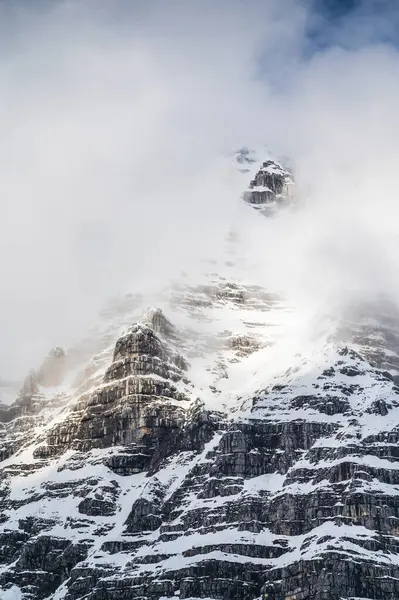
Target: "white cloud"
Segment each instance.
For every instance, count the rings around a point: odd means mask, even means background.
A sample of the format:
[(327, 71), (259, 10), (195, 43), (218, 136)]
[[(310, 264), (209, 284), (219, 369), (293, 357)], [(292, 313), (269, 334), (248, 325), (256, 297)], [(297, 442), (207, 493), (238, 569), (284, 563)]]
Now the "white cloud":
[(303, 209), (291, 216), (264, 225), (265, 235), (249, 233), (247, 251), (258, 257), (258, 272), (268, 285), (287, 289), (291, 294), (321, 302), (344, 295), (348, 288), (389, 288), (396, 292), (396, 164), (398, 152), (398, 52), (391, 47), (368, 45), (364, 27), (356, 50), (331, 49), (304, 60), (306, 12), (299, 1), (235, 2), (100, 2), (20, 3), (2, 10), (2, 53), (0, 61), (0, 181), (2, 218), (0, 224), (0, 275), (2, 279), (0, 373), (8, 379), (23, 374), (54, 343), (68, 344), (109, 296), (132, 285), (140, 289), (145, 278), (161, 279), (186, 266), (192, 256), (215, 252), (233, 220), (235, 184), (227, 185), (220, 156), (241, 144), (261, 140), (293, 159)]

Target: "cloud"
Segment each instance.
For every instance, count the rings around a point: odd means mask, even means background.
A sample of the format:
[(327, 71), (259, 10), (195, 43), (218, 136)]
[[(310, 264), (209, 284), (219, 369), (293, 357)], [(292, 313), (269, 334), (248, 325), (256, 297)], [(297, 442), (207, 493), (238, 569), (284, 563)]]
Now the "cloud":
[(198, 258), (217, 254), (227, 231), (234, 224), (240, 183), (227, 177), (225, 155), (240, 145), (264, 142), (293, 160), (302, 210), (267, 224), (248, 216), (244, 253), (258, 258), (254, 276), (297, 296), (318, 298), (319, 303), (349, 286), (392, 285), (396, 236), (395, 168), (397, 153), (395, 108), (399, 93), (397, 82), (398, 56), (396, 48), (367, 38), (368, 25), (347, 28), (358, 33), (359, 44), (346, 45), (337, 39), (328, 49), (311, 48), (307, 30), (312, 9), (299, 1), (144, 2), (142, 1), (19, 2), (2, 6), (0, 77), (1, 91), (0, 183), (2, 218), (0, 224), (0, 274), (3, 285), (0, 318), (0, 374), (8, 379), (23, 375), (53, 344), (69, 344), (88, 324), (106, 299), (129, 288), (137, 292), (154, 280), (158, 285), (179, 271), (190, 268)]
[(366, 287), (369, 292), (399, 294), (395, 276), (398, 245), (396, 164), (398, 155), (398, 123), (395, 116), (399, 93), (399, 54), (393, 47), (379, 46), (352, 51), (333, 48), (315, 57), (300, 69), (289, 92), (277, 100), (279, 109), (282, 113), (282, 128), (273, 135), (284, 141), (284, 151), (294, 159), (299, 190), (303, 200), (303, 210), (298, 213), (291, 224), (294, 230), (285, 229), (281, 239), (292, 234), (295, 241), (296, 255), (300, 261), (299, 273), (306, 271), (313, 282), (309, 289), (317, 295), (317, 287), (324, 284), (340, 298), (347, 301), (349, 293), (357, 288), (362, 295)]
[(220, 155), (240, 144), (254, 127), (263, 105), (263, 83), (256, 80), (256, 57), (260, 51), (276, 42), (276, 36), (294, 36), (292, 25), (283, 25), (274, 1), (266, 11), (258, 2), (238, 3), (134, 2), (20, 2), (2, 5), (2, 57), (0, 61), (1, 109), (0, 174), (2, 219), (0, 225), (0, 274), (2, 279), (0, 373), (9, 378), (23, 373), (54, 343), (69, 343), (87, 324), (106, 299), (129, 286), (141, 290), (144, 279), (164, 279), (186, 264), (189, 256), (211, 251), (227, 227), (231, 191), (221, 180)]

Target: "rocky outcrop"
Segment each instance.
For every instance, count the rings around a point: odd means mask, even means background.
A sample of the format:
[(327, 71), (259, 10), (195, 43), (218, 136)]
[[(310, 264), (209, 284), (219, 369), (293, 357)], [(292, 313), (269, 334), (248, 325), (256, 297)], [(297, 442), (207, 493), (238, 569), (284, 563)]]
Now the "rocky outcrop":
[[(0, 404), (0, 460), (4, 460), (13, 454), (26, 444), (37, 427), (43, 424), (43, 412), (49, 404), (44, 393), (45, 388), (57, 386), (61, 384), (67, 369), (66, 354), (62, 348), (57, 347), (52, 349), (38, 370), (30, 370), (24, 381), (15, 401), (8, 405)], [(57, 400), (52, 404), (57, 406)]]
[(39, 411), (43, 404), (43, 397), (39, 390), (36, 372), (31, 370), (25, 379), (17, 399), (14, 403), (9, 406), (3, 405), (0, 410), (0, 422), (4, 423), (8, 423), (14, 419), (21, 417), (35, 415)]
[(17, 451), (27, 441), (27, 435), (33, 431), (37, 421), (37, 416), (45, 404), (45, 400), (39, 388), (35, 371), (30, 371), (24, 381), (19, 394), (15, 402), (10, 405), (0, 405), (0, 460), (4, 460)]
[(95, 448), (105, 448), (113, 446), (136, 447), (138, 458), (145, 454), (149, 460), (164, 439), (183, 426), (188, 402), (188, 381), (184, 376), (189, 364), (176, 349), (176, 335), (173, 327), (159, 310), (152, 310), (147, 313), (143, 321), (132, 326), (116, 343), (111, 366), (107, 370), (100, 386), (80, 397), (65, 420), (53, 427), (46, 436), (46, 444), (35, 449), (35, 458), (59, 455), (69, 448), (85, 452)]
[(62, 538), (40, 535), (24, 544), (20, 553), (15, 553), (13, 557), (14, 563), (11, 569), (7, 572), (0, 574), (0, 584), (7, 588), (11, 582), (25, 591), (25, 597), (40, 600), (45, 598), (54, 593), (59, 586), (70, 576), (71, 570), (77, 563), (85, 559), (88, 547), (83, 543), (74, 544)]
[(251, 181), (248, 190), (244, 192), (243, 198), (248, 204), (266, 214), (269, 214), (270, 209), (276, 206), (287, 203), (292, 199), (294, 182), (290, 172), (271, 159), (264, 162)]

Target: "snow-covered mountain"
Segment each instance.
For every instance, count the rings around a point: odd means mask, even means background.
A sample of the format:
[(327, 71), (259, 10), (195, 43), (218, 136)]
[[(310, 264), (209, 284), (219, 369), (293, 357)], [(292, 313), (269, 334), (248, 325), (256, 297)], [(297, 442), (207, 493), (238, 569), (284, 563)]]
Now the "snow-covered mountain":
[[(348, 309), (344, 319), (332, 320), (317, 334), (307, 338), (295, 308), (273, 291), (252, 283), (239, 267), (238, 230), (226, 240), (225, 256), (196, 281), (183, 277), (154, 296), (129, 295), (110, 304), (102, 315), (101, 326), (73, 349), (53, 348), (39, 370), (29, 373), (15, 402), (0, 406), (1, 509), (0, 526), (0, 598), (7, 600), (171, 600), (175, 598), (194, 600), (393, 600), (399, 599), (399, 386), (399, 313), (388, 301)], [(243, 199), (266, 215), (293, 202), (293, 179), (290, 171), (271, 159), (260, 162), (249, 149), (242, 148), (236, 156), (236, 165), (248, 183)]]

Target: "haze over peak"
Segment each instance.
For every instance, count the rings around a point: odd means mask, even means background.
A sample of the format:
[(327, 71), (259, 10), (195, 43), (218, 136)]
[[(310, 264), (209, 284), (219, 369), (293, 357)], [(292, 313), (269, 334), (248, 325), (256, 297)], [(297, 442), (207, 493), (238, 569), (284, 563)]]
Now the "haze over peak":
[[(3, 338), (0, 354), (3, 378), (19, 378), (54, 345), (66, 345), (79, 336), (109, 297), (155, 285), (152, 281), (168, 280), (204, 255), (217, 257), (226, 232), (240, 221), (250, 244), (246, 248), (256, 266), (253, 276), (281, 289), (292, 288), (296, 294), (323, 305), (356, 288), (398, 295), (392, 272), (396, 270), (396, 151), (397, 147), (398, 53), (390, 38), (381, 36), (380, 43), (371, 35), (365, 2), (344, 17), (352, 27), (330, 36), (322, 48), (309, 35), (309, 26), (320, 12), (302, 2), (208, 2), (201, 9), (194, 3), (154, 3), (104, 2), (7, 3), (2, 5), (1, 107), (3, 116), (0, 177), (4, 209), (1, 230), (0, 272), (4, 286), (0, 319)], [(275, 155), (289, 156), (302, 209), (266, 225), (267, 234), (261, 233), (257, 220), (243, 215), (239, 195), (249, 184), (233, 174), (223, 158), (244, 143), (251, 149), (268, 144)], [(377, 21), (394, 22), (396, 9), (384, 2)], [(320, 31), (327, 32), (325, 17), (317, 22)], [(355, 28), (359, 14), (365, 27)]]

